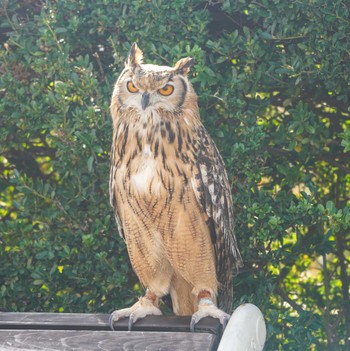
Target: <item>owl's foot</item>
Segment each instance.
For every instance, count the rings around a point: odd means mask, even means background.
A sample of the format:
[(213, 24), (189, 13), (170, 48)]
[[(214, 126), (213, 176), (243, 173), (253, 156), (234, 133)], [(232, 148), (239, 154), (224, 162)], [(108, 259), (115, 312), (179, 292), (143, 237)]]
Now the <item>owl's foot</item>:
[(138, 302), (137, 302), (131, 307), (113, 311), (109, 319), (109, 324), (112, 330), (114, 330), (114, 323), (120, 319), (129, 317), (128, 330), (131, 331), (133, 325), (138, 319), (143, 318), (148, 315), (161, 315), (162, 313), (158, 307), (157, 308), (158, 302), (158, 298), (151, 292), (147, 291), (145, 296), (140, 298)]
[(191, 319), (190, 328), (191, 332), (194, 332), (195, 328), (195, 326), (202, 318), (206, 317), (210, 317), (219, 319), (221, 324), (223, 325), (224, 330), (230, 318), (230, 315), (219, 309), (214, 303), (209, 294), (209, 297), (205, 297), (199, 298), (198, 305), (198, 311), (193, 314)]

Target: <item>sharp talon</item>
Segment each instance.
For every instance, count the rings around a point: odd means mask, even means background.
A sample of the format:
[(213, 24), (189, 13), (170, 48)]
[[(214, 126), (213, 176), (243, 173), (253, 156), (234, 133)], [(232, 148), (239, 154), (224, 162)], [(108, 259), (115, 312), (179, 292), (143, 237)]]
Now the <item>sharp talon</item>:
[(119, 320), (129, 318), (128, 323), (128, 331), (131, 331), (135, 322), (139, 319), (143, 318), (148, 315), (162, 315), (161, 311), (155, 306), (153, 301), (146, 297), (143, 297), (131, 307), (118, 310), (115, 310), (111, 315), (109, 320), (109, 324), (112, 330), (115, 330), (113, 323)]
[(132, 314), (130, 314), (129, 318), (128, 327), (128, 331), (131, 331), (132, 329), (132, 328), (134, 321), (134, 315)]
[(196, 320), (193, 316), (191, 319), (190, 327), (190, 331), (192, 332), (195, 332), (195, 328)]
[(230, 315), (226, 315), (228, 316), (225, 316), (223, 320), (222, 327), (223, 329), (222, 330), (224, 331), (230, 319)]
[(108, 324), (109, 322), (109, 326), (113, 332), (114, 330), (115, 332), (114, 325), (114, 321), (112, 313), (109, 318)]

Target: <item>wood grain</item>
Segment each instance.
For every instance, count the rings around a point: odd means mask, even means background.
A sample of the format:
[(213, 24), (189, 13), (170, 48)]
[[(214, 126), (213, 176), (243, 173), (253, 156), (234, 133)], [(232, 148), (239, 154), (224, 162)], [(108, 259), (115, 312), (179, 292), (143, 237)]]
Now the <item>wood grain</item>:
[(0, 351), (39, 350), (46, 350), (50, 351), (63, 350), (87, 351), (94, 350), (112, 350), (116, 351), (123, 350), (132, 350), (136, 351), (147, 350), (154, 351), (158, 350), (179, 351), (189, 350), (196, 351), (215, 350), (215, 335), (207, 333), (185, 333), (163, 332), (127, 332), (89, 331), (47, 330), (49, 331), (37, 330), (0, 330)]
[[(24, 313), (6, 312), (0, 314), (0, 329), (33, 329), (88, 330), (110, 330), (108, 322), (109, 318), (109, 314), (91, 314), (69, 313)], [(138, 331), (165, 331), (188, 332), (191, 316), (148, 316), (137, 321), (133, 326), (133, 330)], [(196, 326), (196, 332), (203, 332), (217, 335), (221, 335), (222, 331), (221, 325), (217, 319), (208, 317), (201, 320)], [(124, 319), (114, 323), (115, 330), (127, 331), (128, 327), (128, 319)]]
[(155, 350), (204, 351), (215, 351), (220, 341), (222, 328), (218, 320), (208, 317), (203, 319), (197, 324), (195, 333), (189, 332), (190, 316), (148, 316), (136, 322), (133, 327), (133, 331), (128, 332), (128, 318), (114, 323), (115, 331), (111, 331), (108, 322), (109, 314), (48, 313), (20, 313), (0, 312), (0, 351), (41, 350), (87, 350), (133, 350), (137, 351), (146, 350), (151, 351)]

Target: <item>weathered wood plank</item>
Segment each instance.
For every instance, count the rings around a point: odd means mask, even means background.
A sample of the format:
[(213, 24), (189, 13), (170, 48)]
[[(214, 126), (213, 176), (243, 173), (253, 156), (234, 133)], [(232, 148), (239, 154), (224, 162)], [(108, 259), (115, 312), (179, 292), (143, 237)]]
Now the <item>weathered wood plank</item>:
[[(31, 329), (80, 330), (110, 330), (108, 322), (109, 318), (109, 314), (90, 314), (68, 313), (20, 313), (6, 312), (0, 314), (0, 329)], [(139, 320), (134, 325), (132, 330), (139, 331), (162, 331), (189, 332), (190, 316), (148, 316)], [(205, 333), (209, 333), (221, 336), (222, 328), (218, 320), (208, 317), (200, 321), (196, 326), (196, 332)], [(128, 325), (128, 319), (123, 319), (114, 324), (115, 330), (123, 331), (127, 331)]]
[(81, 350), (88, 351), (102, 350), (107, 351), (131, 350), (135, 351), (148, 350), (179, 351), (190, 350), (196, 351), (215, 350), (217, 346), (216, 343), (216, 335), (205, 333), (145, 332), (127, 332), (97, 331), (41, 330), (0, 330), (0, 350), (8, 351), (31, 350), (29, 351), (44, 350), (63, 350), (67, 351), (72, 350), (77, 351)]
[(0, 313), (0, 329), (54, 329), (69, 330), (73, 329), (78, 330), (109, 330), (108, 321), (109, 316), (105, 314), (90, 314), (68, 313), (25, 313), (8, 312), (4, 313)]

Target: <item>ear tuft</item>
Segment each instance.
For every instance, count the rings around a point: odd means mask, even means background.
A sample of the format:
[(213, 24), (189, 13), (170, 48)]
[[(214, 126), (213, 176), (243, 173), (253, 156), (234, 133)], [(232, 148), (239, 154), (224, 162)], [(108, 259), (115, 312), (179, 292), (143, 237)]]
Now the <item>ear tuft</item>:
[(132, 46), (131, 47), (127, 62), (126, 61), (126, 66), (128, 66), (133, 69), (138, 65), (142, 64), (143, 62), (143, 53), (142, 51), (135, 42), (134, 42)]
[(185, 58), (181, 59), (175, 64), (174, 69), (174, 71), (179, 74), (186, 75), (189, 73), (190, 69), (194, 64), (194, 59), (190, 57)]

